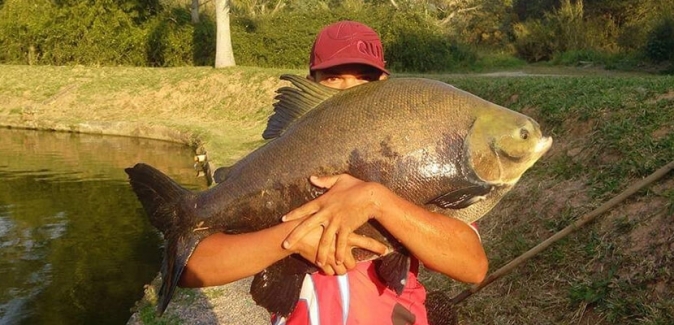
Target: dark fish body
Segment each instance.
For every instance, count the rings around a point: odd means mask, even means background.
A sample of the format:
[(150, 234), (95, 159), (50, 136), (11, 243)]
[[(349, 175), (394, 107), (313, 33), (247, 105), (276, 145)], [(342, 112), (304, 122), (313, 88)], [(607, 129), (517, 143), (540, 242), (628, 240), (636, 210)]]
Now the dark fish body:
[[(330, 175), (347, 173), (363, 180), (381, 183), (403, 198), (434, 211), (472, 222), (485, 215), (517, 181), (551, 146), (551, 138), (542, 136), (539, 125), (529, 117), (488, 102), (444, 83), (432, 80), (399, 78), (365, 84), (345, 91), (335, 91), (295, 76), (284, 76), (296, 86), (280, 88), (276, 107), (263, 136), (274, 139), (248, 155), (228, 169), (224, 181), (207, 191), (195, 193), (186, 190), (152, 167), (142, 164), (126, 169), (133, 187), (155, 227), (162, 231), (166, 240), (162, 277), (160, 312), (165, 309), (187, 260), (200, 240), (216, 232), (235, 234), (257, 231), (279, 224), (282, 215), (322, 194), (308, 182), (309, 175)], [(287, 316), (295, 306), (304, 275), (317, 269), (298, 256), (291, 256), (276, 263), (255, 276), (251, 289), (255, 301), (272, 312)], [(373, 221), (355, 231), (379, 240), (394, 248), (394, 252), (379, 258), (377, 273), (390, 288), (400, 293), (409, 267), (409, 256), (402, 246)], [(356, 254), (358, 261), (377, 257), (360, 249)]]

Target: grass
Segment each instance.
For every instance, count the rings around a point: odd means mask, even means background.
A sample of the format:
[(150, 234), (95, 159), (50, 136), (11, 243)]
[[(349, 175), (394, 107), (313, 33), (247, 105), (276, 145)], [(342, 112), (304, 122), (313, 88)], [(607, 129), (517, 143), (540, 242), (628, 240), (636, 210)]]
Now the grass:
[[(515, 190), (479, 224), (493, 271), (534, 246), (645, 176), (674, 159), (674, 82), (672, 77), (637, 76), (592, 76), (540, 76), (518, 77), (441, 76), (440, 79), (484, 98), (534, 117), (555, 140), (552, 150), (526, 174)], [(674, 298), (674, 290), (661, 288), (666, 283), (672, 283), (671, 275), (658, 270), (666, 269), (662, 261), (671, 261), (672, 200), (668, 190), (644, 191), (591, 224), (555, 244), (503, 279), (487, 288), (457, 308), (465, 323), (486, 324), (601, 324), (672, 323), (674, 311), (668, 301)], [(445, 284), (446, 290), (459, 293), (466, 286), (449, 282)], [(670, 174), (662, 188), (673, 188)], [(651, 295), (659, 287), (658, 295)]]
[[(139, 132), (144, 136), (174, 141), (183, 141), (198, 147), (208, 143), (214, 161), (220, 164), (232, 163), (260, 143), (255, 137), (260, 134), (265, 124), (275, 91), (282, 83), (276, 77), (281, 73), (300, 73), (299, 71), (250, 68), (217, 70), (210, 68), (125, 68), (51, 67), (0, 66), (3, 76), (0, 82), (0, 120), (9, 125), (21, 125), (42, 129), (69, 130), (81, 130), (83, 121), (99, 123), (108, 132), (114, 132), (115, 126), (104, 125), (113, 122), (125, 122), (128, 129), (119, 132), (136, 133), (139, 124), (149, 129)], [(176, 130), (177, 134), (167, 134), (165, 128)]]
[[(421, 75), (450, 83), (486, 99), (532, 116), (555, 141), (552, 150), (525, 175), (516, 188), (479, 224), (483, 240), (493, 271), (553, 234), (674, 158), (674, 77), (604, 72), (593, 69), (523, 66), (524, 75), (493, 77), (478, 75)], [(246, 67), (218, 70), (207, 68), (174, 68), (170, 69), (0, 66), (0, 124), (35, 128), (83, 130), (82, 123), (97, 122), (109, 131), (126, 127), (123, 131), (193, 144), (197, 150), (207, 150), (217, 165), (232, 163), (262, 143), (260, 135), (270, 113), (275, 89), (282, 84), (276, 77), (285, 72), (301, 74), (305, 71), (263, 69)], [(674, 277), (671, 267), (674, 263), (674, 189), (674, 180), (671, 174), (650, 188), (642, 191), (584, 228), (577, 231), (456, 307), (463, 324), (670, 324), (674, 319)], [(467, 286), (426, 274), (427, 285), (457, 294)], [(142, 317), (150, 312), (144, 307), (139, 309)]]

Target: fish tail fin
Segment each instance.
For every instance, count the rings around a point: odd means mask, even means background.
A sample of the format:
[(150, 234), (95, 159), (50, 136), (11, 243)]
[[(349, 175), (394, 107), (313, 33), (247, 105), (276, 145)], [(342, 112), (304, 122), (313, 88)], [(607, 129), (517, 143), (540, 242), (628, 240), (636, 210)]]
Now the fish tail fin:
[(152, 225), (163, 234), (165, 241), (163, 260), (161, 269), (162, 279), (162, 285), (159, 291), (160, 300), (157, 307), (159, 315), (163, 314), (171, 299), (181, 275), (188, 260), (201, 238), (191, 231), (185, 232), (186, 227), (180, 225), (190, 224), (188, 220), (194, 215), (192, 211), (184, 211), (190, 207), (182, 202), (192, 193), (178, 184), (169, 177), (158, 170), (148, 165), (140, 163), (133, 167), (125, 169), (132, 187), (147, 214)]
[(131, 185), (147, 214), (152, 225), (162, 232), (166, 236), (170, 234), (177, 226), (178, 219), (171, 214), (178, 211), (178, 205), (182, 198), (189, 194), (189, 190), (185, 189), (170, 178), (155, 168), (145, 164), (139, 163), (133, 167), (124, 169), (129, 176), (129, 180)]

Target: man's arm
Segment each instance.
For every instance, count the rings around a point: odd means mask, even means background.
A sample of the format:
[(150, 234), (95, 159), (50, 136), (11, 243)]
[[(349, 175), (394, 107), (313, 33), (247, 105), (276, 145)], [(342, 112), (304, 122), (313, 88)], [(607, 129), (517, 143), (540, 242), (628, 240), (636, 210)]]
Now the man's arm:
[(293, 230), (284, 243), (285, 248), (292, 249), (305, 234), (319, 228), (325, 228), (318, 250), (317, 262), (325, 262), (331, 255), (328, 248), (337, 247), (334, 256), (338, 265), (346, 255), (346, 240), (353, 231), (371, 218), (375, 219), (384, 227), (427, 267), (462, 282), (477, 283), (483, 281), (488, 268), (488, 262), (479, 238), (473, 229), (462, 221), (429, 211), (398, 196), (379, 183), (364, 182), (346, 174), (322, 178), (312, 177), (311, 181), (317, 186), (331, 189), (320, 197), (287, 214), (282, 220), (289, 221), (302, 220), (302, 223)]
[[(235, 235), (217, 233), (203, 239), (198, 245), (190, 258), (180, 279), (179, 286), (186, 287), (200, 287), (222, 285), (256, 274), (272, 264), (296, 252), (313, 264), (316, 259), (317, 247), (323, 229), (317, 229), (300, 241), (293, 250), (283, 249), (281, 244), (291, 231), (297, 226), (300, 222), (286, 222), (273, 227), (255, 232)], [(353, 234), (348, 241), (348, 247), (358, 247), (382, 254), (386, 252), (386, 246), (373, 239)], [(327, 274), (343, 274), (348, 270), (355, 267), (355, 261), (349, 251), (345, 263), (336, 264), (333, 258), (329, 258), (319, 267)]]

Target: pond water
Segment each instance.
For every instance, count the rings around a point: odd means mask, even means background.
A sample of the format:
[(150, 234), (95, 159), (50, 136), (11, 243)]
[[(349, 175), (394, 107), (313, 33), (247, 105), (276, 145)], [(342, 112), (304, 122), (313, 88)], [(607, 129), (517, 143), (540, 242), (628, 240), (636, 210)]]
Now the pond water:
[(5, 129), (0, 128), (0, 324), (124, 324), (128, 319), (135, 302), (143, 296), (143, 285), (150, 282), (158, 273), (161, 261), (161, 236), (149, 223), (127, 180), (124, 169), (138, 162), (143, 162), (153, 165), (189, 189), (202, 190), (206, 188), (205, 180), (197, 177), (192, 165), (193, 150), (185, 146), (159, 141), (131, 138)]

